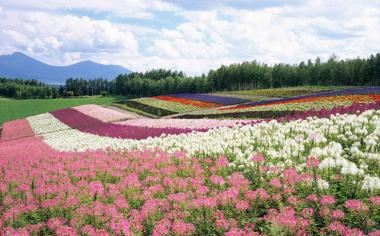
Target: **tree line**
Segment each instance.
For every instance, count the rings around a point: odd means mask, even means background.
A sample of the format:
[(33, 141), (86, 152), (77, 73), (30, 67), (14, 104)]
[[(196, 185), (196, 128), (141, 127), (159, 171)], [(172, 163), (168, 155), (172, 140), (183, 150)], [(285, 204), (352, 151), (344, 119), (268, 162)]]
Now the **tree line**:
[(39, 82), (35, 80), (9, 79), (0, 77), (0, 96), (8, 97), (13, 98), (19, 99), (32, 98), (53, 98), (58, 97), (58, 92), (56, 88), (51, 86), (48, 86), (43, 83)]
[(226, 91), (297, 86), (308, 85), (323, 85), (330, 86), (335, 85), (358, 86), (380, 86), (380, 52), (367, 58), (360, 58), (341, 60), (332, 55), (325, 63), (318, 58), (295, 64), (286, 64), (282, 63), (271, 65), (255, 61), (232, 64), (228, 66), (223, 65), (215, 70), (211, 70), (205, 75), (190, 77), (179, 71), (160, 69), (151, 70), (143, 73), (135, 72), (128, 74), (122, 74), (113, 80), (100, 79), (88, 80), (73, 78), (67, 79), (65, 84), (57, 89), (37, 82), (33, 83), (6, 79), (0, 80), (0, 95), (14, 97), (55, 97), (93, 95), (121, 95), (131, 97), (138, 97), (177, 93), (192, 93), (218, 91)]
[(339, 60), (336, 56), (332, 56), (324, 63), (318, 58), (297, 64), (285, 64), (281, 63), (273, 65), (264, 64), (256, 61), (233, 64), (226, 66), (223, 65), (216, 70), (212, 70), (206, 75), (191, 77), (186, 77), (183, 73), (175, 71), (159, 70), (154, 70), (144, 73), (133, 73), (126, 75), (120, 75), (115, 79), (116, 95), (139, 96), (149, 96), (162, 94), (179, 93), (185, 92), (189, 93), (219, 91), (227, 91), (287, 87), (309, 85), (337, 86), (341, 85), (350, 86), (380, 86), (380, 52), (375, 55), (372, 55), (368, 58), (362, 58)]

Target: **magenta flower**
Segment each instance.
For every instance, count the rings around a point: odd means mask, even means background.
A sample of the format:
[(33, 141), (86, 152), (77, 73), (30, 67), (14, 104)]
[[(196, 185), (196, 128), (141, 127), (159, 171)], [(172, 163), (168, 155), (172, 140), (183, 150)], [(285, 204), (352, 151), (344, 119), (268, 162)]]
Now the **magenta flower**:
[(171, 224), (169, 220), (167, 219), (162, 219), (164, 220), (160, 220), (155, 226), (152, 235), (154, 236), (158, 236), (170, 234), (169, 233), (171, 227)]
[(224, 168), (228, 166), (229, 162), (227, 158), (224, 156), (219, 157), (216, 161), (216, 166), (220, 168)]
[(186, 235), (192, 233), (195, 229), (194, 225), (190, 223), (185, 223), (185, 222), (181, 220), (177, 220), (179, 221), (174, 222), (172, 226), (172, 230), (174, 234), (182, 235)]
[(369, 197), (369, 201), (375, 206), (380, 206), (380, 196), (371, 196), (373, 197)]
[(307, 196), (306, 199), (307, 200), (313, 202), (317, 202), (318, 200), (318, 198), (316, 194), (311, 194)]
[(301, 215), (305, 218), (309, 218), (313, 217), (314, 213), (314, 209), (312, 208), (304, 208), (303, 210), (302, 208)]
[(331, 211), (333, 212), (331, 213), (333, 218), (336, 219), (343, 219), (345, 215), (345, 213), (341, 210), (338, 209), (338, 210)]
[(66, 223), (66, 219), (59, 217), (61, 218), (50, 218), (47, 223), (47, 227), (51, 230), (55, 230), (59, 227), (65, 224)]
[(347, 200), (344, 205), (347, 208), (351, 210), (358, 211), (367, 211), (368, 209), (368, 207), (366, 205), (365, 206), (361, 200), (353, 199), (349, 200)]
[(240, 211), (244, 211), (248, 209), (249, 208), (249, 204), (248, 201), (244, 200), (238, 200), (235, 205), (236, 209)]
[(306, 162), (306, 166), (310, 168), (314, 168), (313, 167), (315, 168), (318, 167), (320, 162), (319, 159), (318, 159), (314, 157), (311, 157), (307, 159)]
[(75, 229), (71, 227), (67, 226), (60, 226), (56, 231), (57, 236), (76, 236), (78, 235)]
[(276, 188), (280, 189), (282, 185), (280, 179), (278, 178), (274, 178), (270, 180), (269, 185), (270, 185)]
[(261, 154), (257, 154), (251, 157), (251, 161), (259, 163), (264, 162), (265, 160), (264, 156)]
[(321, 205), (331, 205), (335, 204), (335, 200), (334, 196), (328, 195), (324, 195), (326, 196), (322, 196), (321, 201)]
[(211, 184), (212, 183), (215, 185), (223, 185), (225, 182), (223, 177), (215, 175), (213, 175), (211, 176), (210, 177)]

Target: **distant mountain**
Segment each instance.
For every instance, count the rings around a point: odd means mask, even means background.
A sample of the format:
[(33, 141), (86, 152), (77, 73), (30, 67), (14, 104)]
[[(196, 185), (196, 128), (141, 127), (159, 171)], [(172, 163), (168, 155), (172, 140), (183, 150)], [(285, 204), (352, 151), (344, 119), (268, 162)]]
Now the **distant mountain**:
[(27, 79), (34, 79), (49, 84), (63, 84), (67, 78), (74, 78), (95, 79), (97, 78), (112, 79), (116, 78), (118, 74), (129, 74), (131, 71), (121, 66), (115, 65), (105, 65), (89, 61), (85, 61), (67, 66), (54, 66), (43, 63), (28, 56), (20, 52), (16, 52), (12, 54), (0, 56), (0, 77)]

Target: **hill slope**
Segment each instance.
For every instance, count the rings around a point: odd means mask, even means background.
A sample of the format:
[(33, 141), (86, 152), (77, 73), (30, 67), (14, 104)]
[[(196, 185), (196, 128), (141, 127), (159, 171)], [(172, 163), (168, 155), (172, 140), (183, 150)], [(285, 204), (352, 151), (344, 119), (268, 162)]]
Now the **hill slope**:
[(85, 61), (67, 66), (55, 66), (49, 65), (34, 59), (20, 52), (17, 52), (10, 55), (6, 55), (0, 56), (0, 76), (11, 78), (31, 79), (35, 79), (48, 84), (62, 84), (68, 77), (90, 79), (100, 78), (113, 79), (118, 75), (131, 73), (131, 71), (121, 66), (113, 65), (105, 65), (89, 61)]

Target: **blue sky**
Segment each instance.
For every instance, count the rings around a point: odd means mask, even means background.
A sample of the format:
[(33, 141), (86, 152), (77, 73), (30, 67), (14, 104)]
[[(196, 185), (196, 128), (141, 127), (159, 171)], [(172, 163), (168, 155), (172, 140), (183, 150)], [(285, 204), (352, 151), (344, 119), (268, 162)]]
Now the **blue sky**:
[(294, 63), (311, 58), (321, 57), (323, 61), (333, 54), (341, 58), (366, 57), (380, 50), (380, 0), (312, 0), (308, 1), (294, 0), (192, 0), (90, 0), (75, 1), (59, 0), (0, 0), (0, 54), (8, 54), (19, 51), (50, 64), (65, 65), (84, 60), (91, 60), (101, 63), (122, 65), (134, 71), (143, 71), (155, 68), (164, 68), (181, 70), (190, 75), (198, 75), (221, 65), (251, 60), (255, 60), (269, 64), (280, 63)]

